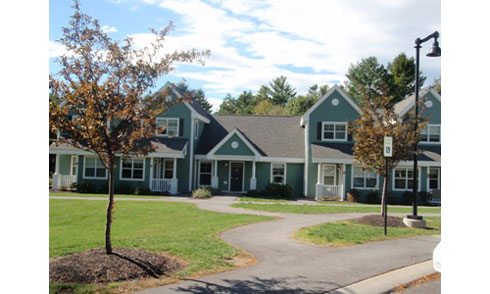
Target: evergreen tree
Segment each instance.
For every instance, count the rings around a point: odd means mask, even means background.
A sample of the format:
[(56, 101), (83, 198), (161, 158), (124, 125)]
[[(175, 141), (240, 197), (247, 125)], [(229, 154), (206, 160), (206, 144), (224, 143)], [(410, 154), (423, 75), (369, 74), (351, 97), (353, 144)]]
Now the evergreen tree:
[(276, 105), (285, 106), (289, 100), (291, 98), (295, 96), (296, 94), (295, 89), (291, 87), (291, 85), (287, 82), (287, 78), (284, 76), (280, 76), (272, 81), (269, 85), (271, 90), (271, 102)]
[(224, 99), (222, 103), (221, 103), (218, 111), (217, 114), (225, 115), (230, 114), (236, 114), (238, 109), (237, 100), (234, 98), (228, 93), (226, 97)]
[[(393, 97), (392, 103), (394, 104), (402, 100), (407, 96), (413, 94), (415, 89), (415, 61), (414, 57), (408, 58), (405, 53), (400, 53), (393, 61), (392, 63), (388, 63), (388, 72), (390, 76), (389, 85), (388, 94)], [(422, 72), (419, 72), (419, 88), (423, 88), (422, 87), (427, 77), (422, 76)]]
[(178, 90), (182, 93), (184, 93), (189, 92), (192, 99), (194, 101), (200, 104), (203, 109), (208, 113), (211, 113), (212, 107), (211, 103), (206, 99), (204, 91), (201, 89), (189, 89), (188, 85), (183, 81), (179, 82), (176, 86)]

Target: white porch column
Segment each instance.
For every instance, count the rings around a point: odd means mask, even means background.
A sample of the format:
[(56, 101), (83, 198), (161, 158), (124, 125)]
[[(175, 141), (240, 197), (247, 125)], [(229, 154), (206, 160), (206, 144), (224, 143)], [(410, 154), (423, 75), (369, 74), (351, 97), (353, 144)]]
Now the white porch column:
[(53, 175), (52, 188), (56, 190), (59, 188), (60, 184), (60, 180), (61, 176), (59, 173), (59, 154), (56, 154), (55, 165), (55, 172)]
[(317, 172), (317, 181), (316, 186), (315, 199), (320, 200), (322, 196), (322, 189), (321, 184), (322, 186), (322, 181), (321, 172), (322, 172), (321, 168), (322, 164), (320, 163), (318, 163)]
[(171, 180), (171, 188), (170, 193), (173, 194), (177, 194), (178, 188), (177, 170), (177, 158), (174, 158), (173, 163), (173, 176)]
[(341, 188), (342, 193), (341, 200), (344, 201), (346, 197), (345, 198), (346, 175), (346, 164), (343, 164), (342, 167), (342, 190)]
[(218, 189), (219, 183), (219, 179), (217, 174), (218, 170), (218, 162), (219, 161), (215, 160), (213, 162), (213, 170), (212, 168), (213, 173), (211, 181), (211, 187), (214, 189)]
[(253, 161), (252, 170), (252, 176), (250, 180), (250, 190), (256, 190), (256, 161)]

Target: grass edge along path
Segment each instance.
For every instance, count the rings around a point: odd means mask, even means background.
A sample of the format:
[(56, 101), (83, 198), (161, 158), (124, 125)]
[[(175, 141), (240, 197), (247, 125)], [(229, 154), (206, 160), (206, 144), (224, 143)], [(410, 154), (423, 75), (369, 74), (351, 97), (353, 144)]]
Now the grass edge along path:
[[(375, 206), (369, 205), (364, 206), (360, 205), (353, 206), (349, 205), (344, 206), (336, 205), (328, 206), (330, 205), (296, 205), (277, 203), (279, 204), (239, 203), (231, 204), (231, 207), (248, 209), (262, 211), (284, 213), (309, 214), (334, 213), (380, 213), (380, 205)], [(392, 207), (388, 205), (388, 213), (411, 213), (413, 209), (409, 206), (404, 207), (396, 206)], [(418, 207), (419, 213), (441, 213), (441, 208), (439, 207)]]
[[(114, 219), (112, 231), (112, 242), (114, 247), (120, 247), (137, 248), (154, 252), (163, 252), (184, 260), (188, 265), (184, 270), (169, 278), (153, 279), (148, 279), (99, 285), (88, 285), (50, 284), (50, 293), (57, 293), (68, 289), (75, 293), (91, 293), (96, 292), (107, 293), (116, 292), (122, 289), (129, 290), (147, 288), (169, 283), (182, 278), (194, 277), (237, 268), (234, 258), (246, 255), (242, 250), (221, 240), (220, 233), (242, 225), (276, 219), (271, 217), (255, 216), (244, 214), (227, 214), (208, 211), (199, 209), (195, 204), (166, 202), (142, 202), (121, 200), (116, 202)], [(107, 203), (103, 201), (95, 201), (50, 199), (50, 259), (76, 252), (104, 246), (105, 215)]]
[(292, 235), (294, 239), (304, 243), (330, 247), (340, 247), (356, 245), (372, 242), (401, 238), (428, 235), (437, 235), (441, 233), (441, 217), (424, 217), (427, 222), (427, 229), (403, 228), (388, 227), (388, 235), (384, 236), (384, 228), (380, 226), (373, 226), (357, 223), (352, 220), (348, 220), (335, 222), (330, 222), (308, 227), (295, 231)]

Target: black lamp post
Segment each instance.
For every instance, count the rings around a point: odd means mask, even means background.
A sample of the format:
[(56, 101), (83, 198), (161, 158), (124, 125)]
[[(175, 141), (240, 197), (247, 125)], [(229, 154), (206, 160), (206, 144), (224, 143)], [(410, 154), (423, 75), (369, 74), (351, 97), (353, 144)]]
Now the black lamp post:
[[(419, 109), (418, 103), (419, 101), (419, 53), (421, 46), (421, 44), (433, 38), (434, 38), (434, 42), (429, 52), (426, 56), (431, 57), (441, 57), (441, 50), (438, 41), (439, 34), (436, 30), (435, 32), (422, 39), (418, 38), (415, 40), (416, 58), (416, 64), (415, 87), (415, 128), (419, 127), (417, 122)], [(417, 143), (415, 143), (414, 148), (414, 154), (413, 159), (414, 163), (413, 172), (413, 215), (408, 215), (407, 218), (413, 219), (422, 220), (422, 217), (417, 215), (417, 197), (418, 179), (417, 156)]]

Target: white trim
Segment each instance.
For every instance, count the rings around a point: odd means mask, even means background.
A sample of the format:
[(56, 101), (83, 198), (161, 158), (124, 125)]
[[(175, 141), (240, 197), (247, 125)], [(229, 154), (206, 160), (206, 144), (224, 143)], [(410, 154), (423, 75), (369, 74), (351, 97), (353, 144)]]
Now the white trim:
[(432, 169), (437, 169), (438, 171), (438, 186), (436, 190), (440, 190), (441, 188), (441, 168), (439, 167), (427, 167), (426, 172), (426, 189), (427, 191), (431, 191), (435, 189), (431, 189), (430, 186), (429, 170)]
[[(321, 141), (338, 141), (336, 142), (343, 141), (347, 141), (348, 139), (348, 123), (346, 122), (340, 122), (326, 121), (322, 121), (321, 127), (322, 125), (321, 132)], [(325, 134), (324, 127), (327, 124), (333, 124), (334, 126), (333, 135), (334, 133), (334, 138), (330, 139), (331, 138), (324, 138), (324, 132)], [(336, 126), (338, 125), (345, 125), (345, 138), (343, 139), (336, 139)]]
[(324, 181), (324, 168), (328, 166), (333, 167), (334, 171), (334, 177), (333, 184), (331, 184), (332, 185), (337, 185), (337, 168), (336, 164), (327, 164), (323, 163), (322, 165), (321, 163), (321, 185), (330, 185), (330, 184), (325, 184)]
[[(97, 160), (99, 160), (101, 159), (97, 156), (84, 156), (83, 161), (83, 165), (82, 178), (84, 179), (88, 179), (101, 180), (108, 179), (108, 172), (106, 168), (104, 166), (105, 173), (105, 177), (96, 177), (97, 171), (96, 173), (97, 167)], [(94, 172), (94, 176), (92, 177), (85, 176), (86, 164), (86, 159), (89, 158), (94, 158), (95, 160)]]
[[(245, 162), (241, 161), (229, 161), (229, 166), (228, 185), (228, 192), (234, 192), (238, 193), (245, 192), (245, 185), (244, 187), (245, 179)], [(231, 167), (232, 163), (242, 163), (243, 168), (242, 169), (242, 190), (240, 191), (231, 191)]]
[(152, 186), (153, 176), (154, 160), (154, 158), (151, 158), (150, 161), (150, 167), (149, 184), (149, 188), (151, 191)]
[(281, 183), (276, 183), (279, 184), (286, 185), (287, 183), (287, 163), (281, 163), (271, 162), (270, 165), (270, 183), (274, 183), (273, 180), (273, 166), (276, 165), (283, 165), (284, 169), (283, 182)]
[(290, 163), (305, 163), (305, 159), (303, 158), (296, 158), (270, 157), (262, 157), (260, 161), (261, 162), (265, 162)]
[[(181, 159), (185, 158), (185, 155), (183, 151), (181, 154), (167, 153), (159, 153), (153, 152), (155, 153), (150, 153), (145, 157), (154, 158), (158, 158), (162, 157), (167, 158), (174, 158)], [(187, 146), (185, 144), (184, 151)]]
[[(188, 107), (191, 112), (191, 118), (196, 118), (204, 122), (204, 123), (209, 124), (210, 122), (210, 120), (199, 114), (188, 102), (184, 102), (184, 106), (185, 104), (187, 108)], [(178, 98), (182, 98), (182, 96), (175, 88), (170, 82), (166, 82), (164, 85), (159, 91), (164, 90), (170, 87), (172, 91)]]
[(341, 96), (360, 114), (361, 114), (361, 110), (357, 104), (339, 87), (339, 86), (335, 85), (326, 92), (311, 108), (301, 117), (301, 122), (300, 122), (302, 126), (306, 123), (305, 122), (309, 121), (309, 117), (311, 113), (325, 101), (329, 96), (333, 94), (334, 91), (338, 91)]
[[(71, 155), (70, 160), (70, 176), (73, 176), (78, 177), (78, 159), (79, 161), (78, 155)], [(75, 167), (76, 172), (73, 175), (73, 168)], [(74, 166), (73, 161), (74, 157), (76, 162)]]
[(198, 138), (198, 132), (199, 134), (198, 129), (199, 129), (198, 126), (198, 120), (194, 120), (194, 128), (196, 129), (194, 137), (194, 140), (197, 140)]
[(196, 156), (195, 154), (195, 159), (206, 160), (237, 160), (250, 161), (263, 162), (294, 163), (305, 163), (305, 159), (303, 158), (293, 158), (271, 157), (262, 157), (258, 158), (253, 156), (223, 155), (207, 155), (197, 154)]
[[(415, 106), (415, 95), (413, 99), (399, 114), (398, 114), (400, 118), (402, 117), (410, 110)], [(441, 97), (432, 87), (424, 96), (420, 97), (419, 96), (419, 100), (421, 97), (422, 99), (427, 97), (428, 93), (431, 93), (441, 104)]]
[(350, 164), (354, 163), (354, 159), (345, 159), (327, 158), (317, 158), (313, 157), (312, 160), (313, 163), (333, 163), (346, 164)]
[[(260, 153), (254, 148), (251, 144), (241, 133), (237, 128), (235, 128), (227, 134), (214, 148), (209, 151), (207, 155), (209, 159), (210, 158), (209, 156), (216, 156), (215, 152), (223, 146), (232, 136), (236, 134), (254, 154), (254, 155), (260, 159), (261, 157)], [(261, 160), (256, 160), (259, 161)]]
[[(120, 157), (119, 175), (119, 179), (122, 181), (144, 181), (145, 177), (145, 165), (146, 159), (143, 157), (129, 157), (123, 158), (125, 157)], [(143, 171), (141, 179), (125, 178), (122, 176), (123, 168), (123, 161), (124, 159), (129, 160), (130, 158), (131, 162), (131, 174), (133, 174), (134, 166), (134, 161), (135, 159), (144, 161), (143, 162), (143, 166), (142, 171)]]
[(195, 180), (194, 166), (195, 168), (194, 161), (194, 151), (193, 146), (194, 140), (193, 140), (195, 129), (194, 131), (194, 127), (193, 118), (191, 118), (191, 131), (190, 138), (189, 161), (189, 171), (188, 190), (191, 191), (192, 191), (192, 183), (193, 177)]
[[(413, 187), (408, 187), (405, 189), (397, 189), (395, 186), (395, 170), (398, 169), (406, 169), (406, 174), (405, 183), (405, 187), (406, 185), (407, 187), (409, 178), (408, 177), (408, 173), (407, 169), (413, 168), (413, 166), (398, 166), (394, 168), (393, 169), (391, 173), (392, 177), (392, 190), (395, 191), (412, 191), (413, 189)], [(418, 181), (417, 179), (418, 185), (418, 192), (422, 191), (421, 190), (421, 167), (418, 167)], [(413, 177), (410, 178), (413, 179)]]
[[(165, 129), (166, 134), (158, 134), (156, 129), (155, 131), (155, 136), (158, 137), (166, 137), (170, 138), (175, 137), (179, 137), (183, 135), (184, 134), (180, 134), (180, 118), (170, 117), (156, 117), (156, 124), (158, 125), (158, 121), (161, 120), (166, 120), (166, 131)], [(177, 122), (177, 127), (176, 134), (173, 136), (169, 136), (168, 131), (168, 125), (170, 120), (176, 120)], [(158, 130), (158, 126), (157, 127)]]
[[(441, 167), (441, 162), (431, 161), (420, 161), (419, 159), (418, 164), (418, 166), (421, 167)], [(398, 165), (398, 166), (402, 167), (403, 166), (413, 166), (413, 161), (400, 161)]]
[[(309, 130), (310, 124), (309, 122), (305, 122), (306, 124), (304, 128), (305, 130), (305, 144), (304, 148), (305, 152), (305, 156), (304, 177), (304, 196), (308, 198), (308, 182), (309, 174), (308, 176), (309, 168), (310, 146), (311, 146), (309, 140)], [(303, 124), (303, 117), (301, 120), (301, 124)]]
[[(428, 145), (440, 145), (441, 143), (441, 124), (427, 124), (427, 141), (422, 141), (424, 140), (419, 141), (419, 144)], [(431, 126), (434, 127), (439, 127), (439, 141), (435, 142), (431, 141), (429, 141), (430, 137), (431, 134), (429, 130)]]
[(363, 180), (364, 186), (365, 187), (358, 187), (354, 186), (354, 168), (357, 167), (361, 168), (360, 167), (359, 165), (351, 165), (351, 187), (352, 189), (363, 190), (368, 190), (379, 189), (379, 175), (375, 173), (376, 175), (376, 185), (373, 187), (367, 187), (365, 186), (367, 177), (366, 176), (366, 172), (369, 172), (367, 171), (363, 171), (364, 176), (363, 174), (364, 182)]
[[(198, 177), (197, 183), (197, 187), (211, 187), (213, 174), (213, 161), (199, 161), (198, 165), (196, 167), (198, 168), (197, 173), (197, 179)], [(201, 167), (202, 163), (207, 163), (211, 164), (211, 173), (209, 174), (210, 176), (210, 181), (209, 185), (202, 185), (200, 181), (201, 179)]]

